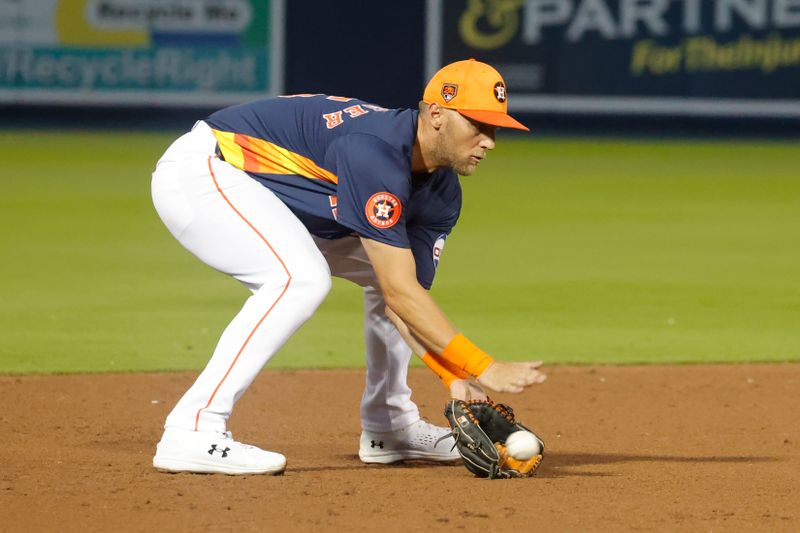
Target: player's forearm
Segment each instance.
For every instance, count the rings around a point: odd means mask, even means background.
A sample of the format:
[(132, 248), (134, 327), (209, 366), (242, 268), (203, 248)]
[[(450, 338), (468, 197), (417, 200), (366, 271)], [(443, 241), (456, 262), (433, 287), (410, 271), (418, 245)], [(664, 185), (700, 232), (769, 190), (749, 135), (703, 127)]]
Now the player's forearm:
[(403, 320), (425, 350), (437, 355), (473, 376), (479, 376), (492, 365), (493, 359), (458, 332), (425, 289), (417, 281), (415, 260), (410, 249), (395, 247), (362, 237), (363, 245), (377, 276), (387, 306)]
[[(437, 354), (441, 353), (450, 342), (458, 333), (426, 290), (419, 285), (415, 287), (393, 288), (384, 291), (384, 297), (389, 308), (402, 322), (402, 327), (397, 329), (408, 343), (406, 336), (410, 337), (409, 345), (417, 353), (421, 355), (426, 351)], [(412, 343), (416, 344), (420, 348), (416, 349)]]
[(414, 338), (431, 354), (435, 354), (453, 367), (457, 373), (465, 372), (475, 377), (481, 376), (494, 360), (487, 354), (481, 350), (454, 328), (426, 290), (415, 283), (419, 290), (406, 286), (398, 290), (384, 290), (384, 296), (388, 307), (392, 310), (405, 322)]
[(456, 379), (469, 379), (468, 373), (449, 362), (443, 359), (437, 354), (425, 349), (419, 341), (416, 333), (414, 332), (387, 306), (386, 309), (386, 315), (395, 326), (399, 333), (415, 354), (417, 354), (424, 363), (442, 379), (447, 387)]
[(392, 313), (403, 329), (400, 333), (412, 349), (430, 369), (436, 373), (448, 388), (454, 380), (461, 379), (468, 379), (470, 374), (450, 361), (443, 358), (436, 353), (424, 350), (420, 342), (417, 340), (418, 334), (412, 330), (393, 313)]
[(445, 387), (450, 391), (452, 396), (464, 400), (469, 400), (475, 398), (485, 398), (486, 394), (476, 385), (468, 382), (469, 377), (468, 373), (456, 367), (439, 356), (427, 351), (417, 339), (416, 335), (387, 305), (386, 310), (387, 316), (395, 326), (400, 335), (425, 364), (440, 380)]
[(414, 353), (421, 357), (427, 352), (426, 348), (422, 345), (411, 331), (405, 322), (404, 322), (387, 305), (385, 311), (387, 316), (394, 325), (398, 332)]

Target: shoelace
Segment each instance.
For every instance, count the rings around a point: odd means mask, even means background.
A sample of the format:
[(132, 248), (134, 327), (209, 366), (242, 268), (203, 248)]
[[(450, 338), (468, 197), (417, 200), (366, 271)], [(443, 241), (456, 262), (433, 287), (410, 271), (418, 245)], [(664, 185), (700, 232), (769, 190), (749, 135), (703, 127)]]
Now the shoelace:
[(254, 446), (239, 442), (234, 440), (233, 436), (231, 431), (219, 432), (223, 439), (230, 440), (232, 443), (237, 445), (244, 449), (252, 449), (256, 447)]

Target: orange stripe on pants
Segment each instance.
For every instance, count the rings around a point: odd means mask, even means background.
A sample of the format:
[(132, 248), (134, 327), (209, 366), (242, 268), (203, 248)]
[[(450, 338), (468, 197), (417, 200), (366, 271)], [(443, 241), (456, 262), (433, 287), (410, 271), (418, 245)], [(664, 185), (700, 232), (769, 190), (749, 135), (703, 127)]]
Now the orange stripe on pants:
[(243, 344), (223, 377), (215, 388), (206, 405), (197, 411), (195, 422), (195, 431), (198, 430), (199, 422), (199, 418), (202, 412), (210, 406), (219, 389), (225, 381), (239, 359), (242, 353), (255, 333), (269, 314), (281, 299), (288, 289), (292, 281), (292, 277), (284, 262), (264, 236), (258, 230), (232, 203), (222, 190), (218, 182), (212, 167), (211, 162), (217, 156), (208, 156), (208, 168), (213, 181), (217, 190), (226, 202), (231, 208), (258, 236), (266, 245), (274, 256), (277, 258), (287, 275), (287, 282), (281, 293), (275, 301), (260, 319), (252, 330)]

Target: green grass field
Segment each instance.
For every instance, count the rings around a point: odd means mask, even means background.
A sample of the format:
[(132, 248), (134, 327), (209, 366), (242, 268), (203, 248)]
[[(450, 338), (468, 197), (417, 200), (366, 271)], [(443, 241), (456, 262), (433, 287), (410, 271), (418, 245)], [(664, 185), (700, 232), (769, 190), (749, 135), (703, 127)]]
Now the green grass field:
[[(800, 148), (796, 143), (534, 139), (503, 139), (475, 176), (463, 180), (465, 202), (461, 222), (447, 243), (433, 293), (462, 331), (498, 358), (542, 359), (550, 363), (602, 363), (800, 360)], [(0, 373), (33, 373), (195, 369), (203, 366), (219, 334), (248, 294), (237, 283), (199, 263), (170, 236), (150, 206), (149, 175), (156, 160), (178, 132), (156, 134), (108, 132), (0, 131), (0, 240), (3, 252), (0, 270)], [(274, 367), (353, 367), (362, 365), (360, 292), (345, 282), (337, 282), (323, 307), (270, 364)]]

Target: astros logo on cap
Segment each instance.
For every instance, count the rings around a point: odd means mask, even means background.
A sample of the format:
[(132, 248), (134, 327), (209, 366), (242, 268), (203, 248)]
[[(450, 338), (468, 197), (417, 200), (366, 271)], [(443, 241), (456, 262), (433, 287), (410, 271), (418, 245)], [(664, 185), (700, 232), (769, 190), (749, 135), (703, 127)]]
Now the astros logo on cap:
[(456, 84), (446, 83), (442, 87), (441, 94), (444, 101), (449, 103), (457, 95), (458, 87)]
[(508, 114), (508, 93), (506, 85), (500, 73), (490, 65), (473, 59), (448, 64), (440, 69), (431, 79), (426, 86), (423, 95), (423, 101), (428, 104), (435, 104), (443, 108), (455, 110), (462, 115), (478, 122), (499, 127), (530, 131), (527, 127)]
[(494, 93), (495, 97), (498, 101), (502, 103), (506, 101), (506, 89), (504, 84), (501, 80), (494, 85)]
[(367, 202), (365, 208), (365, 214), (370, 224), (380, 229), (385, 229), (394, 226), (399, 220), (402, 210), (402, 205), (398, 198), (392, 194), (387, 192), (381, 192), (372, 195)]

